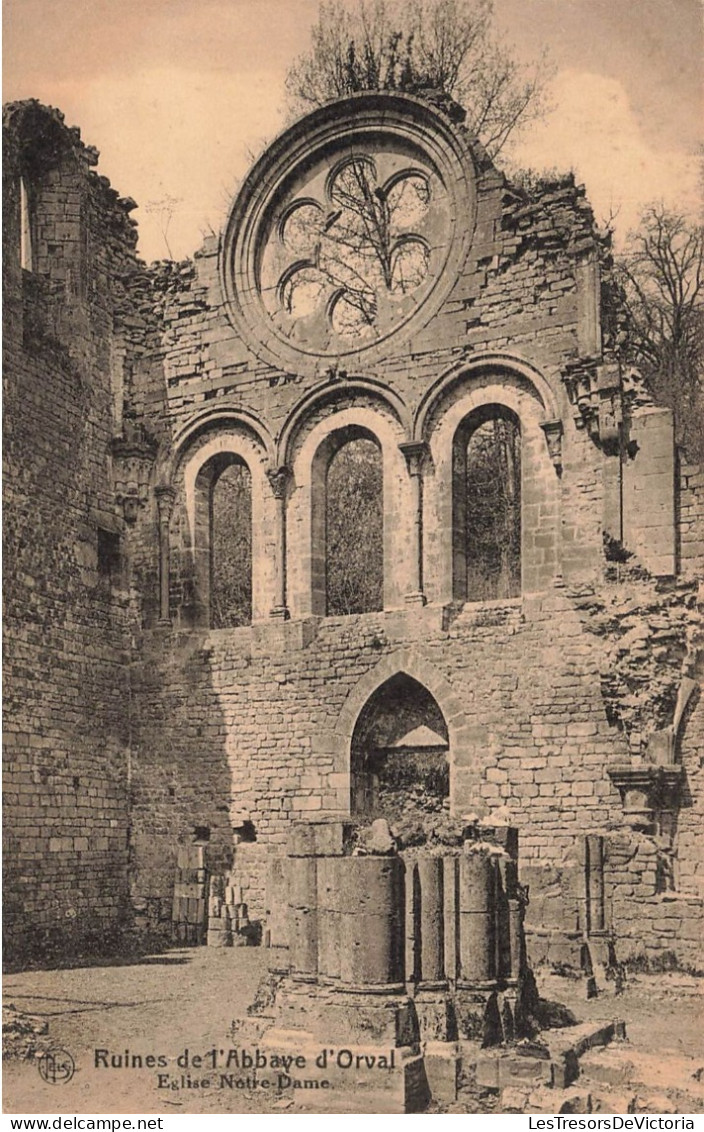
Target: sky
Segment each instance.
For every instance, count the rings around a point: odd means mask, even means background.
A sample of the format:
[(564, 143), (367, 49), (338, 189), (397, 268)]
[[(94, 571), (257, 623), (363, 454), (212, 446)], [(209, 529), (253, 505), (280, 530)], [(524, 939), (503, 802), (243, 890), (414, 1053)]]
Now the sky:
[[(208, 232), (220, 230), (232, 197), (256, 154), (282, 129), (285, 121), (284, 77), (292, 60), (307, 48), (319, 0), (3, 0), (4, 101), (32, 97), (63, 110), (68, 125), (80, 126), (83, 140), (101, 150), (99, 169), (122, 195), (132, 196), (139, 204), (140, 253), (147, 259), (192, 255)], [(537, 169), (573, 170), (586, 189), (600, 223), (614, 214), (617, 234), (622, 239), (647, 205), (659, 202), (694, 215), (701, 212), (700, 152), (704, 85), (704, 9), (701, 0), (494, 0), (496, 24), (524, 61), (547, 49), (555, 69), (550, 95), (553, 110), (545, 121), (530, 128), (516, 145), (511, 161)]]

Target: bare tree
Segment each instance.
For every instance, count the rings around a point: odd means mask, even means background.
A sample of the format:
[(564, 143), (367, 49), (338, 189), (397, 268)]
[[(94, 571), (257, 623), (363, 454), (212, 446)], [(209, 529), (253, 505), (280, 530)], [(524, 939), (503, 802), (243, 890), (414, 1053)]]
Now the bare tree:
[(353, 6), (341, 0), (324, 0), (312, 33), (311, 49), (292, 64), (286, 82), (292, 111), (301, 112), (335, 98), (358, 91), (376, 89), (415, 92), (430, 88), (440, 90), (461, 103), (467, 112), (467, 125), (482, 141), (491, 157), (497, 156), (517, 129), (543, 115), (547, 108), (545, 94), (551, 71), (544, 54), (531, 66), (523, 66), (493, 28), (493, 0), (357, 0)]
[(616, 272), (625, 306), (625, 349), (632, 360), (639, 366), (655, 400), (673, 409), (677, 438), (691, 456), (701, 459), (704, 455), (704, 228), (660, 206), (647, 209), (637, 231), (630, 234), (626, 250), (616, 263)]
[(151, 200), (146, 203), (145, 210), (148, 214), (155, 216), (164, 242), (168, 258), (173, 259), (172, 253), (168, 238), (169, 229), (174, 215), (183, 199), (167, 194), (163, 198)]

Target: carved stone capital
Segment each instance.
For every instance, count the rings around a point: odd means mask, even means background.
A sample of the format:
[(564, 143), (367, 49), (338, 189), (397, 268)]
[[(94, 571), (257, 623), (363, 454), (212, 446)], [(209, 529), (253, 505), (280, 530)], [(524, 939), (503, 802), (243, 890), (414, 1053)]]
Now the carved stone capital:
[(118, 503), (122, 508), (126, 523), (131, 525), (135, 523), (138, 515), (139, 509), (143, 502), (141, 494), (136, 491), (116, 493), (116, 499)]
[(557, 471), (561, 473), (562, 467), (562, 444), (563, 426), (562, 422), (559, 418), (540, 423), (546, 437), (549, 454), (552, 462)]
[(292, 477), (292, 472), (289, 466), (283, 465), (282, 466), (268, 469), (266, 474), (271, 486), (273, 495), (276, 499), (281, 500), (285, 498), (288, 484)]
[(677, 801), (682, 779), (682, 766), (658, 766), (651, 764), (632, 765), (627, 764), (608, 767), (607, 772), (621, 796), (625, 821), (634, 829), (651, 832), (657, 816), (665, 810), (672, 809)]
[(169, 521), (173, 510), (173, 506), (176, 498), (176, 490), (170, 485), (158, 485), (155, 489), (155, 494), (160, 525)]
[(422, 470), (423, 464), (428, 453), (428, 447), (426, 443), (422, 441), (414, 441), (410, 442), (403, 442), (398, 447), (405, 457), (409, 473), (413, 476), (419, 476)]
[(609, 455), (617, 455), (620, 451), (624, 417), (624, 405), (621, 369), (618, 359), (611, 357), (604, 360), (590, 358), (582, 359), (568, 365), (563, 375), (569, 398), (576, 410), (575, 419), (578, 427), (585, 428), (592, 439)]
[(151, 437), (141, 425), (125, 420), (122, 435), (114, 438), (111, 443), (111, 450), (113, 462), (113, 473), (116, 501), (122, 506), (126, 522), (131, 524), (136, 520), (139, 508), (144, 506), (148, 500), (150, 476), (158, 448), (157, 442)]
[(599, 439), (603, 450), (609, 454), (618, 454), (620, 450), (621, 433), (623, 421), (623, 404), (620, 367), (615, 361), (597, 367), (597, 378), (598, 400), (597, 407)]

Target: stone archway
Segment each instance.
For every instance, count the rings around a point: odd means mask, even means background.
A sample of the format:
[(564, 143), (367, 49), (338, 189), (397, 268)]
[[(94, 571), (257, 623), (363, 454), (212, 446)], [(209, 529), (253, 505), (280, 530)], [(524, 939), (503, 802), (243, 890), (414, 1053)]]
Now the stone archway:
[(450, 810), (449, 739), (447, 725), (437, 701), (423, 685), (405, 673), (399, 673), (382, 683), (372, 695), (358, 717), (352, 739), (350, 761), (351, 814), (370, 818), (382, 817), (395, 824), (421, 820)]
[[(382, 694), (387, 684), (394, 688), (392, 681), (404, 679), (401, 687), (409, 681), (418, 686), (433, 703), (446, 728), (447, 758), (449, 781), (449, 808), (454, 815), (470, 811), (486, 813), (486, 806), (481, 797), (480, 789), (482, 778), (482, 749), (486, 742), (485, 731), (472, 726), (466, 718), (463, 706), (452, 686), (439, 670), (414, 648), (400, 650), (384, 658), (361, 679), (348, 695), (336, 723), (333, 742), (337, 751), (336, 771), (347, 779), (349, 786), (347, 809), (353, 809), (352, 786), (356, 748), (362, 734), (367, 734), (365, 711), (378, 694)], [(401, 757), (403, 751), (417, 750), (421, 759), (434, 747), (437, 755), (445, 743), (440, 731), (441, 741), (436, 743), (432, 740), (433, 726), (429, 726), (430, 736), (426, 733), (412, 737), (416, 747), (403, 744), (409, 733), (397, 735), (387, 748)], [(440, 724), (436, 715), (433, 722)], [(383, 755), (383, 741), (380, 748)]]

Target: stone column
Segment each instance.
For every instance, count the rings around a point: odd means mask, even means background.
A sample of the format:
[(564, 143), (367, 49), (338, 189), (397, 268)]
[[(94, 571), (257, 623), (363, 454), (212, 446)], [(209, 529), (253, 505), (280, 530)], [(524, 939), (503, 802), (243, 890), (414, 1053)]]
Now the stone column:
[(317, 982), (318, 968), (317, 859), (313, 857), (291, 857), (287, 861), (289, 894), (288, 893), (290, 936), (289, 940), (291, 972), (294, 980), (302, 982)]
[(274, 604), (270, 612), (270, 617), (285, 620), (289, 618), (289, 611), (286, 604), (286, 510), (287, 488), (291, 475), (291, 470), (286, 465), (267, 470), (267, 474), (276, 502), (276, 525), (274, 534), (275, 542), (275, 589)]
[(407, 605), (426, 605), (426, 599), (423, 589), (423, 569), (422, 470), (428, 446), (423, 442), (406, 442), (399, 446), (406, 460), (412, 487), (412, 521), (409, 528), (411, 543), (411, 557), (413, 572), (410, 592), (404, 597)]
[(155, 492), (158, 514), (159, 540), (159, 625), (170, 625), (170, 537), (169, 532), (171, 516), (176, 495), (175, 489), (168, 485), (161, 485), (156, 487)]
[(494, 923), (495, 897), (494, 861), (491, 857), (480, 852), (463, 855), (459, 860), (459, 889), (460, 981), (464, 984), (484, 986), (496, 978), (496, 953)]
[(623, 463), (624, 459), (623, 410), (620, 367), (618, 361), (612, 361), (597, 368), (597, 394), (598, 434), (602, 452), (603, 516), (602, 521), (603, 531), (620, 545), (623, 540)]
[(443, 858), (427, 856), (418, 858), (417, 865), (419, 907), (417, 919), (420, 938), (419, 943), (419, 985), (428, 989), (439, 989), (446, 985), (445, 970), (444, 941)]
[(558, 477), (555, 492), (555, 567), (554, 584), (560, 587), (564, 585), (563, 568), (562, 496), (562, 487), (561, 480), (563, 463), (562, 448), (563, 425), (561, 419), (553, 419), (542, 423), (541, 428), (545, 434), (549, 455)]
[(274, 857), (269, 864), (267, 875), (266, 892), (267, 918), (267, 942), (271, 951), (269, 959), (270, 970), (278, 972), (283, 971), (288, 972), (289, 967), (287, 946), (288, 942), (287, 930), (288, 922), (287, 909), (288, 893), (287, 870), (288, 860), (282, 857)]
[(404, 924), (405, 916), (404, 863), (399, 857), (362, 856), (344, 858), (339, 865), (340, 949), (340, 971), (341, 989), (372, 993), (402, 992), (405, 988)]
[(318, 861), (317, 883), (318, 887), (318, 967), (321, 982), (338, 982), (340, 975), (340, 924), (339, 863), (344, 860), (339, 857), (320, 857)]
[(444, 967), (445, 972), (452, 985), (456, 983), (459, 971), (459, 939), (458, 935), (459, 905), (458, 885), (459, 879), (458, 858), (454, 856), (448, 856), (444, 858), (443, 871), (443, 901)]
[(420, 885), (417, 863), (406, 860), (407, 868), (405, 880), (405, 966), (407, 983), (417, 984), (420, 978)]
[(508, 918), (509, 922), (510, 970), (509, 978), (512, 982), (518, 981), (524, 968), (523, 915), (523, 905), (519, 897), (508, 899), (509, 914)]

